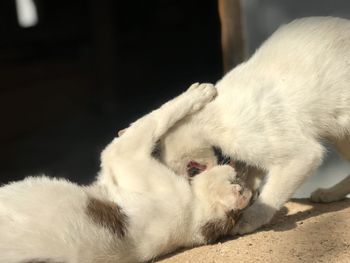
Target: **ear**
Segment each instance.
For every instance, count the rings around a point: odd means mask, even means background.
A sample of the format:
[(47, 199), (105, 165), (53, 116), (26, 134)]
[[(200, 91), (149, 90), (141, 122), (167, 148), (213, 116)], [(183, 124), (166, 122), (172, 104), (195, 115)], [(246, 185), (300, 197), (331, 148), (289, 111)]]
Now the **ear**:
[(126, 131), (128, 129), (124, 128), (126, 129), (119, 130), (117, 134), (118, 136), (119, 137), (123, 135)]

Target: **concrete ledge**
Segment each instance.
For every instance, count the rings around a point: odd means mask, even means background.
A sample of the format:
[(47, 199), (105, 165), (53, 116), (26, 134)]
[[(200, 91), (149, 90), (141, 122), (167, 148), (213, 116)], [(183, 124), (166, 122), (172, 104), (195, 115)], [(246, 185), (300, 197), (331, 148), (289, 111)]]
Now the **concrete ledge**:
[(199, 247), (178, 252), (160, 260), (159, 262), (170, 263), (175, 262), (179, 263), (194, 262), (238, 262), (236, 263), (276, 262), (280, 263), (287, 262), (320, 262), (335, 263), (350, 262), (350, 199), (329, 204), (314, 204), (305, 199), (297, 199), (290, 202), (282, 209), (269, 226), (255, 233), (233, 239), (224, 240), (214, 245)]

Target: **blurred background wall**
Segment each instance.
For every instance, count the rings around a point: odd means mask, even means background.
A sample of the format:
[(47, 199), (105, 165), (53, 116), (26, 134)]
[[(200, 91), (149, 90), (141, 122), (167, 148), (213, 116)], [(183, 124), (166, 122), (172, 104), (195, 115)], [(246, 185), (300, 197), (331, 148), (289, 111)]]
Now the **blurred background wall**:
[[(218, 14), (218, 4), (216, 0), (151, 0), (147, 1), (79, 0), (2, 0), (0, 4), (0, 177), (0, 183), (21, 179), (25, 176), (43, 173), (66, 178), (79, 183), (87, 183), (92, 181), (98, 170), (100, 150), (116, 135), (117, 130), (184, 90), (193, 82), (215, 82), (223, 75), (220, 38), (220, 22)], [(332, 15), (349, 17), (350, 2), (346, 0), (241, 0), (242, 23), (247, 56), (251, 54), (279, 25), (298, 17), (314, 15)], [(343, 176), (350, 166), (341, 161), (333, 152), (318, 174), (301, 189), (298, 195), (304, 195), (317, 185), (327, 185)], [(23, 12), (23, 2), (36, 12), (37, 18), (32, 18)], [(336, 173), (337, 179), (328, 179), (326, 173)]]
[(243, 16), (246, 32), (249, 55), (273, 32), (281, 25), (289, 22), (297, 18), (311, 16), (334, 16), (346, 18), (350, 18), (350, 1), (344, 0), (306, 0), (308, 1), (300, 0), (241, 0)]
[[(216, 1), (189, 0), (152, 0), (148, 1), (78, 0), (30, 0), (2, 0), (0, 4), (0, 137), (0, 183), (21, 179), (27, 175), (42, 173), (66, 177), (74, 181), (85, 183), (91, 181), (98, 170), (100, 150), (117, 134), (117, 130), (125, 127), (137, 118), (184, 90), (191, 83), (197, 81), (215, 82), (221, 75), (220, 30)], [(20, 25), (18, 2), (31, 2), (37, 14), (37, 22), (30, 26)]]

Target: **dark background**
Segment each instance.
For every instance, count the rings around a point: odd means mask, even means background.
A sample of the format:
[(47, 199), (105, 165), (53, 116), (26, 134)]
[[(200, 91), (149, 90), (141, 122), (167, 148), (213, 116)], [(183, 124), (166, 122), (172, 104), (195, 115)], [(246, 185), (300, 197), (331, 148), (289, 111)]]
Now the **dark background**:
[(44, 173), (52, 176), (65, 177), (75, 182), (90, 183), (98, 171), (100, 151), (116, 135), (117, 131), (147, 112), (186, 89), (193, 82), (215, 82), (221, 75), (220, 25), (217, 10), (217, 2), (213, 0), (150, 0), (146, 1), (76, 0), (40, 0), (35, 1), (38, 8), (39, 22), (37, 26), (29, 28), (22, 28), (18, 25), (15, 0), (2, 0), (0, 4), (0, 121), (0, 183), (21, 179), (25, 176)]
[[(100, 152), (115, 135), (117, 131), (147, 112), (186, 89), (192, 83), (198, 81), (214, 82), (222, 76), (220, 40), (220, 29), (216, 0), (136, 0), (132, 1), (106, 0), (34, 0), (38, 9), (39, 21), (37, 26), (30, 28), (22, 28), (18, 25), (15, 0), (0, 0), (0, 184), (20, 179), (25, 176), (43, 173), (53, 176), (66, 177), (76, 182), (87, 183), (92, 181), (98, 170)], [(244, 40), (248, 57), (279, 26), (296, 18), (315, 15), (344, 17), (350, 19), (350, 0), (241, 0)], [(305, 197), (317, 187), (329, 187), (347, 176), (350, 164), (341, 160), (336, 153), (330, 151), (322, 167), (299, 190), (296, 196)]]

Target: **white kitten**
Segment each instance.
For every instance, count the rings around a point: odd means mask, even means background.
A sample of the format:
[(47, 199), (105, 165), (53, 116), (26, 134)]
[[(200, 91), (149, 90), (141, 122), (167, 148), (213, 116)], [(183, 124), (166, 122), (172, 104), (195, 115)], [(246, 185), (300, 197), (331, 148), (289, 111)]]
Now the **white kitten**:
[(101, 154), (101, 171), (96, 183), (87, 187), (82, 187), (64, 180), (50, 179), (46, 177), (31, 177), (19, 182), (0, 187), (0, 263), (51, 262), (83, 263), (133, 262), (146, 261), (180, 247), (197, 245), (214, 241), (220, 236), (232, 233), (237, 211), (247, 206), (252, 193), (235, 182), (236, 176), (234, 169), (227, 165), (217, 166), (193, 178), (191, 182), (184, 176), (179, 176), (151, 156), (156, 143), (165, 132), (183, 117), (198, 110), (216, 95), (216, 89), (211, 85), (201, 85), (195, 84), (188, 91), (149, 114), (134, 123), (122, 137), (114, 139)]
[[(324, 139), (330, 140), (344, 157), (350, 161), (350, 22), (344, 19), (328, 17), (314, 17), (296, 20), (278, 29), (256, 52), (249, 60), (236, 67), (217, 83), (218, 96), (214, 101), (205, 106), (203, 110), (194, 115), (188, 117), (176, 125), (163, 140), (161, 149), (163, 161), (177, 172), (184, 172), (189, 161), (199, 161), (210, 167), (215, 164), (215, 157), (212, 152), (211, 145), (217, 146), (234, 159), (243, 161), (268, 173), (267, 180), (259, 197), (253, 205), (243, 212), (238, 228), (239, 233), (250, 232), (267, 223), (296, 190), (315, 170), (322, 162), (325, 150), (321, 143)], [(326, 202), (342, 199), (350, 192), (350, 176), (334, 188), (317, 190), (312, 196), (312, 200)]]

